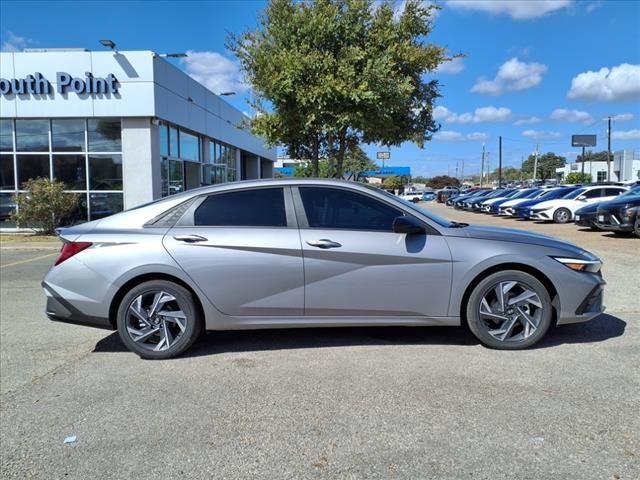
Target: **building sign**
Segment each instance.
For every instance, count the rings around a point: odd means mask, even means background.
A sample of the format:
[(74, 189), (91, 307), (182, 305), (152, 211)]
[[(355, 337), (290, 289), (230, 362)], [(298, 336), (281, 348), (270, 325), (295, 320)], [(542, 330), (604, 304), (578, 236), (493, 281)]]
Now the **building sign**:
[[(86, 72), (84, 77), (75, 77), (65, 72), (57, 72), (56, 76), (57, 92), (61, 94), (71, 93), (82, 94), (117, 94), (120, 85), (115, 75), (110, 74), (105, 77), (94, 77), (91, 72)], [(49, 80), (40, 73), (37, 72), (32, 75), (28, 75), (24, 78), (16, 79), (8, 79), (0, 78), (0, 94), (3, 96), (18, 95), (50, 95), (53, 91), (53, 87)]]
[(386, 160), (390, 159), (390, 152), (388, 151), (379, 151), (381, 152), (377, 152), (377, 159), (382, 160)]
[(596, 135), (572, 135), (572, 144), (571, 142), (572, 147), (583, 147), (596, 146)]

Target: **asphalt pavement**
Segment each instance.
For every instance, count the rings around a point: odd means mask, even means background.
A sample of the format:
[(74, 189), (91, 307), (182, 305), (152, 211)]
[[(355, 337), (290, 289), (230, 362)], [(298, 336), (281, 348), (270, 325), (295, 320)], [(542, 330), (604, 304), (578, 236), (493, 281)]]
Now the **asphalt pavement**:
[[(584, 233), (572, 225), (542, 225), (445, 211), (456, 219), (543, 231), (572, 240), (604, 257), (608, 313), (588, 323), (558, 327), (536, 348), (515, 353), (485, 349), (459, 328), (361, 328), (220, 332), (204, 336), (185, 357), (168, 361), (144, 361), (126, 351), (115, 333), (50, 322), (43, 316), (44, 297), (38, 284), (56, 256), (55, 245), (36, 248), (0, 247), (0, 473), (2, 478), (76, 479), (255, 478), (401, 478), (636, 479), (640, 470), (640, 303), (639, 240)], [(62, 443), (73, 435), (76, 442)]]

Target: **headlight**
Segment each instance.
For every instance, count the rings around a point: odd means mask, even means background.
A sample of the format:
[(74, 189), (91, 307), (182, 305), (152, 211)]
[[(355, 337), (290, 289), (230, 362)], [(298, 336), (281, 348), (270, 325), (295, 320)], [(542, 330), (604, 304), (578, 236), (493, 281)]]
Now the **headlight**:
[(600, 271), (602, 265), (602, 261), (598, 259), (594, 260), (588, 260), (572, 258), (558, 257), (552, 257), (557, 261), (561, 263), (572, 270), (584, 272), (596, 273)]

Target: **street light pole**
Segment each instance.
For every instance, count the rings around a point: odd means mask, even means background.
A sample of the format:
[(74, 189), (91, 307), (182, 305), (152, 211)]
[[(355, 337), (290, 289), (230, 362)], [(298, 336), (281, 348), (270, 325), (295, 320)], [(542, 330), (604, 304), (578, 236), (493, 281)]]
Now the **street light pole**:
[(612, 119), (611, 114), (608, 118), (608, 128), (607, 132), (608, 136), (608, 146), (607, 167), (607, 181), (611, 182), (611, 127)]
[(481, 172), (480, 177), (480, 188), (484, 187), (483, 186), (484, 173), (485, 157), (485, 146), (483, 143), (482, 154)]
[(501, 188), (502, 180), (502, 136), (499, 136), (499, 167), (498, 180), (499, 180), (498, 184), (498, 188)]

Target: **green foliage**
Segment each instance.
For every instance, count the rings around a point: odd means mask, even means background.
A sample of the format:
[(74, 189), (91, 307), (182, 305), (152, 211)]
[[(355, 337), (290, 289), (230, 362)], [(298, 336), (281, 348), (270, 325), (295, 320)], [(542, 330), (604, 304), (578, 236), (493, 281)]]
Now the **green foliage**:
[[(552, 152), (548, 152), (538, 157), (537, 171), (536, 175), (537, 179), (544, 180), (554, 178), (556, 168), (562, 167), (566, 165), (566, 158), (558, 155)], [(522, 163), (522, 171), (527, 178), (532, 178), (533, 175), (535, 155), (531, 155)]]
[(384, 179), (382, 184), (382, 188), (392, 191), (401, 190), (403, 185), (402, 178), (397, 176), (391, 176)]
[(320, 158), (327, 158), (329, 163), (327, 175), (341, 177), (345, 168), (345, 153), (359, 143), (378, 143), (386, 146), (397, 145), (410, 140), (421, 146), (440, 128), (433, 118), (433, 104), (439, 93), (437, 80), (424, 81), (423, 76), (448, 60), (443, 47), (427, 43), (436, 6), (417, 0), (407, 0), (402, 15), (394, 16), (394, 2), (386, 1), (379, 4), (371, 0), (320, 0), (314, 1), (270, 0), (256, 29), (229, 38), (228, 46), (238, 57), (255, 96), (253, 107), (258, 113), (251, 121), (253, 132), (266, 138), (270, 144), (285, 144), (291, 157), (310, 159), (313, 177), (320, 175)]
[(65, 184), (57, 180), (51, 181), (45, 178), (37, 178), (28, 181), (23, 184), (24, 193), (18, 193), (13, 197), (18, 210), (12, 214), (11, 220), (21, 227), (32, 228), (42, 234), (53, 234), (56, 228), (62, 226), (65, 218), (72, 214), (79, 204), (79, 197), (75, 194), (65, 193)]
[(441, 176), (436, 176), (432, 178), (427, 182), (427, 186), (434, 189), (438, 189), (443, 188), (447, 186), (458, 186), (461, 184), (457, 178), (444, 175)]
[(414, 176), (416, 177), (412, 177), (412, 183), (422, 184), (426, 184), (425, 185), (429, 182), (429, 178), (421, 176)]
[(575, 184), (592, 183), (592, 175), (590, 174), (578, 172), (572, 172), (567, 175), (565, 179), (564, 183), (571, 184)]
[(349, 148), (346, 153), (344, 163), (344, 171), (348, 173), (348, 180), (360, 181), (362, 173), (371, 170), (377, 170), (378, 166), (374, 161), (370, 159), (360, 147), (356, 145), (356, 146)]
[[(596, 152), (586, 151), (584, 161), (592, 161), (594, 162), (599, 161), (606, 162), (608, 159), (608, 151), (604, 151)], [(577, 157), (576, 162), (581, 162), (583, 161), (581, 153)], [(613, 152), (611, 156), (611, 161), (613, 161)]]

